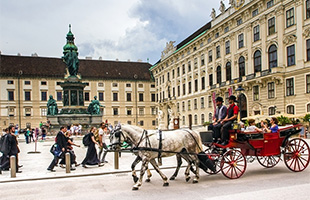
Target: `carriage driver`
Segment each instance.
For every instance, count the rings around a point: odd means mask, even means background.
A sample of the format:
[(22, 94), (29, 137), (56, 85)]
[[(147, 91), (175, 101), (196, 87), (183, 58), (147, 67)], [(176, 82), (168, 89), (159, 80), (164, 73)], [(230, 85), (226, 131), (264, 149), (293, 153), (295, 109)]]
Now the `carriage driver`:
[(209, 125), (208, 129), (213, 131), (213, 134), (212, 134), (214, 142), (215, 142), (219, 143), (221, 138), (221, 132), (222, 125), (221, 121), (226, 118), (227, 112), (227, 107), (223, 105), (223, 98), (221, 97), (217, 97), (215, 100), (217, 108), (216, 107), (216, 111), (213, 117), (213, 123)]
[(225, 119), (220, 122), (223, 124), (222, 133), (222, 141), (221, 145), (225, 146), (228, 144), (229, 138), (229, 131), (231, 128), (233, 123), (237, 118), (239, 110), (239, 108), (236, 104), (235, 106), (236, 98), (234, 95), (231, 95), (229, 98), (229, 104), (230, 104), (227, 111), (227, 115)]

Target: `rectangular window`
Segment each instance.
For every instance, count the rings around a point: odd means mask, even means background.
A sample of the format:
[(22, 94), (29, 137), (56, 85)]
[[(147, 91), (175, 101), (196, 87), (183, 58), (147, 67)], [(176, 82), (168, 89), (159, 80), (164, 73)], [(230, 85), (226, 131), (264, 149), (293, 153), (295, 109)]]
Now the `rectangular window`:
[(145, 108), (141, 107), (139, 109), (139, 115), (142, 116), (144, 115), (144, 109)]
[(258, 25), (254, 27), (253, 30), (254, 38), (254, 42), (259, 40), (260, 38), (260, 32), (259, 27), (260, 29), (259, 25)]
[(131, 84), (130, 83), (126, 83), (126, 87), (131, 87)]
[(189, 61), (188, 64), (188, 72), (192, 71), (191, 70), (191, 61)]
[(212, 39), (211, 41), (211, 38), (208, 38), (207, 42), (210, 43), (211, 43)]
[(24, 84), (27, 85), (31, 85), (31, 81), (24, 81)]
[(132, 109), (131, 108), (127, 108), (127, 115), (132, 115)]
[(293, 25), (294, 25), (294, 8), (292, 8), (286, 11), (286, 22), (287, 28)]
[(194, 69), (197, 69), (198, 67), (198, 59), (196, 58), (194, 58)]
[(195, 82), (194, 88), (195, 92), (198, 92), (198, 79), (195, 79), (195, 80), (194, 84)]
[(130, 102), (131, 101), (132, 101), (131, 97), (131, 93), (126, 93), (127, 100), (126, 98), (126, 100)]
[(200, 101), (201, 99), (201, 108), (203, 109), (205, 106), (204, 97), (201, 97)]
[(156, 108), (155, 107), (151, 107), (151, 113), (152, 115), (156, 115)]
[(275, 115), (275, 107), (269, 107), (268, 111), (269, 113), (269, 115)]
[(274, 82), (270, 82), (269, 84), (268, 82), (268, 99), (270, 99), (275, 98), (275, 86)]
[(139, 120), (139, 125), (142, 126), (144, 126), (144, 121), (142, 119), (140, 122)]
[(211, 49), (208, 53), (209, 61), (209, 63), (212, 62), (212, 51)]
[(201, 80), (201, 90), (204, 90), (205, 88), (205, 77), (202, 77)]
[(201, 66), (205, 65), (205, 61), (204, 54), (202, 54), (201, 57)]
[(113, 101), (118, 101), (118, 93), (113, 93)]
[(286, 79), (286, 95), (289, 96), (293, 96), (294, 94), (294, 79), (292, 78), (288, 78), (290, 79)]
[(84, 94), (85, 98), (85, 101), (90, 101), (90, 96), (89, 92), (85, 92)]
[(211, 108), (212, 106), (212, 100), (211, 96), (208, 96), (208, 107)]
[(177, 92), (178, 98), (181, 94), (180, 93), (180, 85), (178, 85)]
[(215, 35), (215, 38), (218, 38), (219, 37), (219, 33), (218, 31)]
[(31, 108), (25, 108), (25, 116), (31, 116)]
[(9, 84), (14, 84), (14, 81), (13, 80), (9, 80), (8, 79), (7, 84), (11, 85)]
[(31, 101), (31, 92), (29, 91), (25, 91), (25, 101)]
[(45, 81), (41, 81), (41, 85), (47, 85), (47, 82)]
[(267, 2), (267, 9), (272, 7), (274, 4), (274, 0), (271, 0)]
[(151, 95), (151, 102), (155, 102), (155, 94), (153, 92)]
[(56, 85), (60, 85), (62, 83), (60, 82), (56, 82)]
[(259, 100), (259, 86), (253, 86), (253, 101), (255, 101)]
[(104, 101), (104, 93), (102, 92), (98, 92), (99, 101)]
[(151, 88), (155, 88), (155, 84), (151, 84)]
[(306, 18), (309, 19), (310, 17), (310, 0), (306, 0)]
[(230, 53), (230, 41), (226, 41), (225, 44), (225, 51), (226, 55)]
[(306, 76), (306, 93), (310, 93), (310, 74), (309, 74), (307, 75)]
[(191, 92), (192, 86), (191, 87), (191, 82), (188, 82), (188, 94), (192, 93)]
[(191, 109), (191, 100), (188, 100), (188, 111), (192, 110)]
[(173, 68), (172, 73), (172, 79), (176, 78), (175, 77), (175, 70)]
[(216, 58), (220, 58), (220, 46), (217, 46), (216, 49)]
[(185, 111), (185, 102), (183, 100), (182, 105), (182, 111)]
[(142, 102), (144, 101), (144, 97), (143, 93), (139, 93), (139, 101)]
[[(144, 87), (143, 84), (138, 84), (138, 88), (143, 88)], [(168, 75), (168, 79), (169, 81), (169, 77)]]
[(131, 125), (131, 121), (127, 121), (127, 124)]
[(57, 97), (57, 101), (62, 101), (62, 92), (61, 91), (57, 91), (56, 95)]
[(152, 120), (152, 126), (155, 126), (156, 124), (156, 120)]
[[(309, 38), (306, 42), (306, 46), (307, 56), (307, 61), (310, 61), (310, 40)], [(310, 1), (310, 0), (309, 0), (309, 1)]]
[(118, 108), (113, 108), (113, 115), (119, 115), (118, 110)]
[(268, 20), (268, 35), (274, 34), (275, 32), (275, 17), (274, 17)]
[(180, 75), (180, 67), (178, 67), (177, 70), (177, 77), (181, 76)]
[(112, 83), (112, 87), (118, 87), (118, 83)]
[(292, 46), (288, 46), (287, 49), (287, 65), (290, 66), (295, 65), (295, 45), (290, 45)]
[(186, 87), (184, 82), (183, 87), (183, 95), (187, 94), (186, 93)]
[(194, 109), (197, 110), (198, 109), (197, 100), (198, 99), (194, 99)]
[(182, 68), (182, 74), (185, 74), (185, 65), (183, 63)]
[(41, 101), (47, 101), (47, 92), (46, 91), (42, 91), (41, 94)]
[(258, 9), (255, 9), (252, 13), (252, 17), (254, 17), (258, 15)]
[(41, 111), (41, 116), (47, 116), (47, 109), (46, 108), (42, 108)]
[(8, 91), (8, 101), (14, 101), (14, 91)]
[(243, 47), (244, 45), (244, 37), (243, 32), (242, 34), (238, 35), (238, 47), (239, 49)]
[(241, 25), (243, 23), (242, 18), (241, 18), (237, 20), (237, 26)]
[(224, 28), (224, 33), (227, 33), (229, 31), (229, 27), (228, 26)]
[(213, 74), (209, 74), (209, 86), (213, 86)]

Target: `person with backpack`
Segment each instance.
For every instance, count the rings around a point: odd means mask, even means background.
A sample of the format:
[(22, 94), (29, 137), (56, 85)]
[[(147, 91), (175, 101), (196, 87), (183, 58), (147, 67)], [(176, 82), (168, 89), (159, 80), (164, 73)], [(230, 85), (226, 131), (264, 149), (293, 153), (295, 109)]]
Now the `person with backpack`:
[(84, 168), (87, 168), (86, 164), (87, 165), (97, 165), (100, 167), (104, 165), (101, 165), (98, 158), (96, 149), (95, 145), (99, 145), (99, 144), (95, 139), (94, 134), (96, 130), (96, 127), (91, 127), (90, 131), (84, 136), (83, 140), (83, 144), (88, 147), (87, 151), (86, 156), (82, 162), (83, 163), (81, 163)]

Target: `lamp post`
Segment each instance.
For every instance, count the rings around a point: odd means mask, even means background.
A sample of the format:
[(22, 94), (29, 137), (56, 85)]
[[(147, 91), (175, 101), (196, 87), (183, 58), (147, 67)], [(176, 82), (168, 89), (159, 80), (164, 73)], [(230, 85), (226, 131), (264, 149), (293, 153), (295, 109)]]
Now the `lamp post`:
[(241, 95), (242, 93), (245, 89), (241, 87), (243, 86), (239, 85), (237, 89), (235, 91), (237, 92), (238, 98), (239, 113), (238, 116), (238, 122), (240, 122), (241, 108), (242, 105), (241, 100)]
[(137, 83), (138, 75), (136, 74), (134, 74), (135, 84), (135, 100), (136, 114), (136, 120), (135, 118), (136, 122), (136, 125), (138, 125), (138, 115), (137, 100)]

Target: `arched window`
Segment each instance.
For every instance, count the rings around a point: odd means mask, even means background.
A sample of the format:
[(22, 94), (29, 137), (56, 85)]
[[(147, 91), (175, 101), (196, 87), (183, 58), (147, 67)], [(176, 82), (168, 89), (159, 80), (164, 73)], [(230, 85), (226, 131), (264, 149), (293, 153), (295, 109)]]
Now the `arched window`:
[(238, 63), (239, 65), (239, 77), (241, 80), (242, 76), (245, 76), (245, 59), (242, 55), (239, 59)]
[(310, 103), (308, 103), (307, 106), (307, 112), (310, 112)]
[(216, 71), (217, 75), (217, 82), (219, 85), (222, 81), (221, 80), (221, 66), (218, 66)]
[(287, 106), (287, 113), (290, 114), (294, 114), (295, 113), (294, 110), (294, 105), (291, 105)]
[(269, 69), (276, 67), (277, 67), (277, 47), (275, 45), (271, 45), (269, 48), (268, 52), (269, 64)]
[(228, 62), (226, 64), (226, 81), (231, 81), (231, 64), (232, 63)]
[(194, 124), (197, 125), (198, 123), (198, 117), (195, 113), (194, 118)]
[[(204, 114), (201, 114), (201, 124), (204, 124), (205, 120)], [(310, 105), (310, 104), (309, 103), (309, 105)]]
[(258, 49), (254, 54), (254, 70), (255, 74), (257, 72), (261, 72), (261, 53)]
[(208, 118), (209, 118), (209, 122), (212, 122), (213, 116), (212, 112), (211, 114), (210, 112)]

